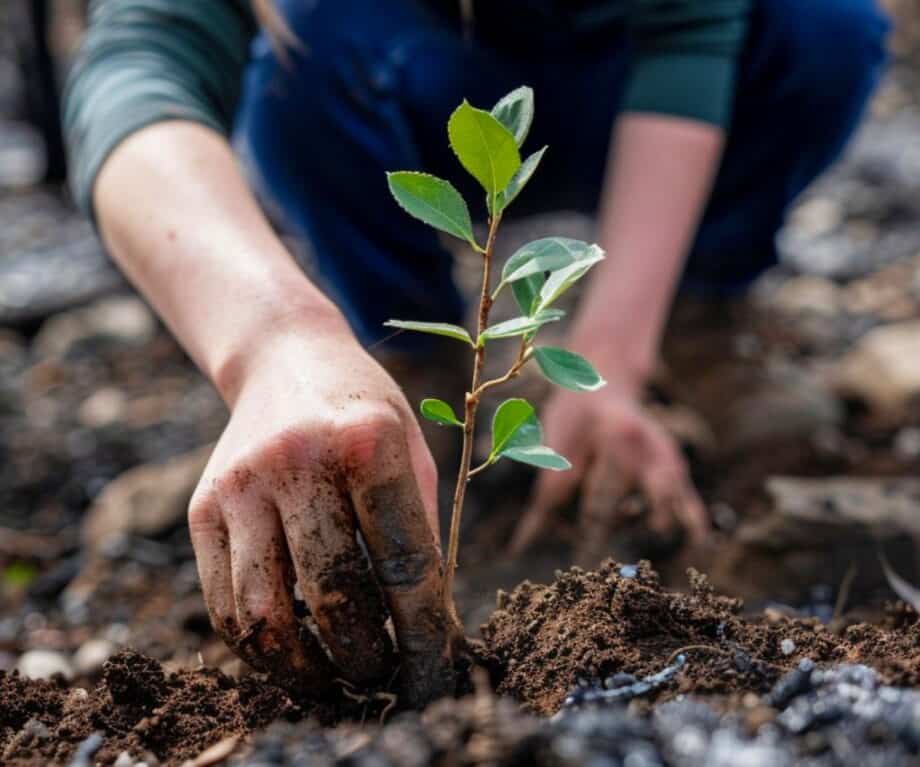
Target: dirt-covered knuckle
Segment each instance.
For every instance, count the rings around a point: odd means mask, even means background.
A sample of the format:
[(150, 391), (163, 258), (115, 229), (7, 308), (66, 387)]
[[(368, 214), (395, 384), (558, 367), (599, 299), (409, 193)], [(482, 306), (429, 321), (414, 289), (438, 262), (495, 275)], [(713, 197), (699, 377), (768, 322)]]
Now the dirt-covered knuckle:
[(385, 403), (371, 407), (354, 408), (336, 423), (336, 444), (339, 457), (347, 467), (358, 469), (373, 466), (379, 457), (381, 448), (400, 440), (405, 441), (405, 427), (398, 409)]
[(382, 585), (386, 588), (409, 589), (419, 586), (429, 577), (436, 565), (436, 553), (433, 547), (428, 551), (427, 546), (424, 550), (406, 551), (379, 560), (376, 564), (377, 575)]
[(252, 457), (251, 464), (257, 476), (264, 482), (270, 483), (273, 479), (282, 477), (293, 478), (308, 468), (314, 461), (315, 456), (323, 441), (323, 430), (319, 428), (310, 428), (298, 426), (280, 432), (271, 437)]
[(201, 534), (207, 535), (223, 529), (223, 519), (218, 505), (215, 498), (209, 493), (196, 494), (189, 503), (187, 514), (187, 518), (190, 534), (194, 536)]
[(277, 596), (257, 586), (250, 581), (244, 580), (237, 586), (236, 601), (240, 620), (247, 625), (253, 625), (263, 621), (267, 623), (274, 623), (279, 617), (279, 601)]
[(418, 485), (422, 489), (432, 488), (436, 493), (438, 474), (437, 467), (433, 457), (428, 450), (424, 450), (418, 459), (417, 476)]
[(216, 634), (227, 643), (232, 645), (236, 640), (239, 634), (239, 627), (236, 614), (233, 609), (231, 600), (222, 598), (216, 594), (210, 594), (206, 592), (204, 597), (210, 623)]

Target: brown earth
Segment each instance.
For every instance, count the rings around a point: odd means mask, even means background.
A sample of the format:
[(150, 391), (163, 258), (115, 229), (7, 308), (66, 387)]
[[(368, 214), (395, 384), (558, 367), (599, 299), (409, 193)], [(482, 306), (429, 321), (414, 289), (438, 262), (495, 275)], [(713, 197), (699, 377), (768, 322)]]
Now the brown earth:
[[(860, 662), (875, 667), (889, 683), (914, 686), (920, 683), (920, 622), (911, 610), (891, 614), (883, 626), (857, 624), (835, 633), (816, 620), (788, 618), (771, 611), (749, 619), (741, 615), (742, 601), (717, 595), (704, 576), (691, 570), (689, 595), (665, 591), (648, 563), (625, 567), (609, 559), (590, 573), (575, 568), (560, 574), (551, 585), (522, 584), (510, 594), (499, 593), (499, 607), (482, 630), (485, 641), (481, 651), (498, 693), (515, 698), (536, 714), (551, 715), (580, 680), (602, 679), (621, 672), (641, 678), (662, 670), (683, 652), (688, 662), (674, 680), (653, 693), (649, 700), (665, 700), (686, 692), (706, 696), (728, 705), (745, 693), (763, 693), (805, 657), (821, 663)], [(294, 721), (314, 716), (323, 724), (377, 719), (389, 713), (395, 698), (386, 694), (364, 695), (349, 686), (321, 703), (292, 699), (291, 694), (255, 675), (237, 680), (210, 668), (168, 674), (157, 661), (128, 650), (107, 661), (100, 683), (90, 691), (0, 672), (0, 764), (16, 766), (66, 763), (82, 740), (97, 731), (105, 740), (94, 761), (110, 765), (122, 751), (154, 755), (163, 765), (180, 765), (226, 737), (243, 737), (279, 718)]]
[(124, 651), (106, 663), (102, 680), (91, 692), (81, 688), (68, 689), (61, 683), (28, 680), (15, 673), (0, 672), (0, 763), (11, 767), (67, 763), (80, 743), (96, 731), (105, 738), (94, 762), (110, 765), (123, 750), (136, 755), (153, 754), (164, 764), (181, 764), (227, 736), (247, 734), (280, 718), (299, 719), (309, 712), (323, 720), (358, 714), (356, 707), (339, 709), (335, 701), (324, 707), (304, 707), (293, 702), (286, 692), (254, 676), (235, 680), (211, 668), (167, 673), (157, 661), (131, 651)]
[(657, 574), (646, 561), (637, 566), (634, 577), (624, 577), (622, 566), (609, 559), (596, 571), (586, 572), (576, 568), (560, 574), (552, 585), (522, 584), (509, 595), (500, 594), (499, 607), (482, 630), (490, 652), (498, 693), (513, 696), (536, 714), (551, 715), (580, 680), (601, 680), (621, 672), (642, 678), (660, 671), (682, 653), (689, 660), (674, 682), (658, 691), (659, 700), (685, 693), (730, 696), (747, 692), (762, 693), (806, 657), (820, 663), (857, 662), (873, 666), (891, 683), (915, 686), (920, 680), (920, 626), (914, 621), (896, 631), (865, 624), (849, 627), (839, 636), (815, 619), (788, 618), (773, 612), (750, 619), (741, 616), (742, 601), (716, 595), (705, 576), (690, 570), (690, 594), (663, 591)]

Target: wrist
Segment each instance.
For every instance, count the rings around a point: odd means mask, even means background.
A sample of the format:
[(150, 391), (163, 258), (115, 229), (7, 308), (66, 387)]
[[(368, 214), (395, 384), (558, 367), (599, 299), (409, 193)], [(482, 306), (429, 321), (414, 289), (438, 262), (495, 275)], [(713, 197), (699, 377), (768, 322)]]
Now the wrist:
[(607, 390), (619, 393), (624, 396), (639, 398), (652, 374), (654, 369), (656, 355), (654, 351), (635, 347), (633, 336), (625, 338), (608, 328), (593, 326), (584, 327), (578, 322), (571, 335), (567, 347), (586, 358), (607, 382)]
[(265, 365), (273, 350), (290, 338), (309, 339), (315, 343), (357, 344), (349, 325), (337, 307), (304, 279), (299, 287), (308, 289), (267, 291), (247, 322), (243, 323), (215, 355), (206, 372), (227, 404), (232, 407), (244, 385)]

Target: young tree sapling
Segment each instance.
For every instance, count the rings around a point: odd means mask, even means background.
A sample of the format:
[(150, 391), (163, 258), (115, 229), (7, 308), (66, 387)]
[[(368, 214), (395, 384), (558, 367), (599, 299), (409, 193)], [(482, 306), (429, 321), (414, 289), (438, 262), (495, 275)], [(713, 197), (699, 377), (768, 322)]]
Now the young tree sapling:
[[(576, 391), (595, 391), (606, 383), (586, 359), (562, 348), (534, 345), (541, 326), (561, 320), (566, 313), (552, 304), (605, 256), (599, 246), (564, 237), (548, 237), (524, 245), (506, 261), (495, 289), (491, 285), (496, 237), (503, 215), (534, 174), (546, 150), (545, 146), (522, 161), (520, 151), (535, 115), (533, 90), (523, 86), (506, 95), (489, 111), (475, 108), (465, 101), (449, 117), (447, 129), (450, 146), (463, 167), (477, 180), (484, 190), (489, 233), (483, 247), (476, 240), (467, 203), (450, 182), (425, 173), (406, 171), (387, 173), (390, 191), (400, 206), (412, 216), (437, 229), (467, 242), (482, 259), (482, 282), (475, 335), (455, 324), (391, 320), (384, 324), (390, 327), (450, 337), (467, 345), (474, 355), (472, 381), (466, 394), (462, 418), (443, 400), (432, 398), (421, 401), (420, 414), (438, 424), (462, 429), (463, 445), (453, 502), (443, 591), (450, 615), (456, 616), (453, 600), (453, 581), (457, 563), (458, 540), (466, 487), (470, 479), (503, 457), (549, 470), (569, 470), (570, 462), (542, 443), (542, 429), (533, 406), (524, 399), (513, 398), (500, 403), (492, 421), (492, 446), (488, 457), (475, 468), (471, 465), (477, 414), (483, 394), (515, 378), (530, 360), (535, 360), (544, 376), (557, 385)], [(507, 338), (520, 338), (518, 353), (508, 372), (496, 379), (482, 380), (488, 344)], [(491, 307), (503, 292), (510, 292), (521, 314), (512, 319), (489, 325)]]

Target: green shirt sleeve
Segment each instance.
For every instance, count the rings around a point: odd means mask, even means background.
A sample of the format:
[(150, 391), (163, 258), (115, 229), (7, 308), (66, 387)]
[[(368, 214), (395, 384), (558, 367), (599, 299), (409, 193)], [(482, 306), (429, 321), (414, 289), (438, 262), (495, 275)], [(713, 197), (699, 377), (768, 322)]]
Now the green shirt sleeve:
[(81, 209), (92, 215), (92, 189), (99, 170), (113, 149), (133, 132), (158, 121), (177, 119), (193, 121), (227, 134), (239, 95), (242, 72), (249, 55), (249, 42), (256, 29), (245, 0), (93, 0), (88, 30), (68, 81), (64, 99), (64, 129), (70, 156), (72, 190)]
[(680, 116), (718, 125), (726, 125), (731, 111), (738, 58), (747, 34), (750, 0), (634, 0), (630, 24), (636, 51), (631, 78), (627, 87), (622, 107), (624, 111), (659, 113)]

